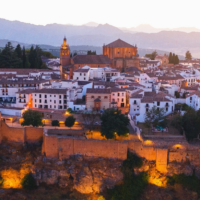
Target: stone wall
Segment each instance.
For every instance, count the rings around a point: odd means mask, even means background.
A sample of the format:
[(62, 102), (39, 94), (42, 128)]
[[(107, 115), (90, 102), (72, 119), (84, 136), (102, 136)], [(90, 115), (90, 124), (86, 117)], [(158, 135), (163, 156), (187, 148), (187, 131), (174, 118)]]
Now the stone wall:
[(63, 159), (69, 157), (70, 155), (79, 154), (90, 157), (114, 158), (122, 160), (125, 160), (127, 157), (127, 146), (128, 146), (127, 142), (114, 141), (96, 140), (91, 140), (75, 138), (70, 137), (62, 136), (44, 135), (42, 151), (45, 152), (46, 156), (50, 158), (56, 158)]
[(1, 121), (0, 126), (0, 141), (4, 140), (10, 142), (25, 143), (23, 142), (35, 143), (41, 141), (41, 140), (43, 136), (43, 128), (27, 127), (22, 127), (18, 128), (14, 127), (10, 127), (3, 121)]

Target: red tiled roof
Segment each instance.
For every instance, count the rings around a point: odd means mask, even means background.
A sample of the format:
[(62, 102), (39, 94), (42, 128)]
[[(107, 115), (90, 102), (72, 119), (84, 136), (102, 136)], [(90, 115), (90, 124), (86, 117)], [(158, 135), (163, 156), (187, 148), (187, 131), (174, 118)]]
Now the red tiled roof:
[(135, 46), (129, 44), (120, 39), (117, 40), (107, 45), (104, 46), (109, 47), (113, 47), (111, 48), (115, 47), (113, 48), (118, 47), (122, 47), (135, 48)]
[(110, 94), (111, 92), (111, 90), (109, 89), (100, 89), (94, 88), (96, 89), (92, 88), (87, 88), (87, 92), (85, 93), (96, 93), (101, 94), (99, 93), (104, 94), (105, 93), (106, 94)]
[(111, 64), (111, 60), (109, 59), (107, 55), (75, 55), (77, 56), (73, 57), (73, 60), (74, 64)]

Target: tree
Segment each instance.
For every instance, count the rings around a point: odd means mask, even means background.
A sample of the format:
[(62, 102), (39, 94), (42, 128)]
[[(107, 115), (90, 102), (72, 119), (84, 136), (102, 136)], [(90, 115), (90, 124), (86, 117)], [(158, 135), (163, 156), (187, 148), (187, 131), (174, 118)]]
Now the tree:
[(175, 91), (175, 94), (176, 98), (180, 98), (180, 93), (177, 91)]
[(37, 187), (36, 182), (32, 174), (30, 172), (28, 175), (27, 173), (21, 181), (21, 184), (24, 189), (28, 189), (29, 190), (38, 188)]
[(116, 135), (120, 136), (121, 135), (127, 135), (125, 134), (129, 133), (129, 129), (127, 127), (129, 124), (130, 120), (125, 115), (121, 114), (121, 111), (117, 109), (117, 110), (113, 108), (111, 109), (109, 109), (105, 110), (105, 111), (100, 118), (102, 122), (101, 123), (101, 135), (106, 137), (108, 139), (112, 139), (116, 137)]
[(95, 111), (93, 111), (89, 113), (88, 112), (82, 113), (83, 124), (87, 130), (88, 128), (89, 130), (90, 131), (94, 130), (95, 123), (97, 122), (99, 118), (99, 114)]
[(15, 49), (14, 52), (16, 53), (17, 57), (21, 59), (22, 57), (22, 50), (20, 44), (18, 44)]
[(22, 62), (23, 68), (30, 68), (30, 64), (27, 58), (26, 54), (25, 47), (23, 47), (22, 54)]
[(169, 63), (172, 64), (172, 52), (170, 52), (169, 57)]
[[(160, 108), (159, 110), (156, 106), (153, 106), (151, 110), (150, 108), (147, 113), (146, 111), (145, 119), (145, 123), (146, 127), (150, 128), (153, 124), (154, 128), (156, 125), (160, 125), (160, 126), (164, 124), (166, 125), (167, 123), (165, 116), (165, 112), (164, 108)], [(164, 120), (165, 122), (163, 123), (162, 121)]]
[(150, 54), (146, 54), (145, 57), (149, 57), (151, 60), (155, 60), (155, 58), (157, 55), (157, 51), (154, 51)]
[(5, 47), (2, 51), (0, 55), (0, 68), (21, 68), (22, 66), (22, 60), (19, 58), (14, 50), (14, 48), (10, 42), (8, 42)]
[(88, 52), (87, 50), (87, 55), (96, 55), (96, 51), (93, 51), (89, 50)]
[(28, 126), (32, 125), (34, 127), (42, 126), (43, 125), (42, 120), (42, 115), (39, 111), (31, 110), (30, 109), (28, 110), (23, 113), (23, 117), (24, 121), (20, 124), (23, 126)]
[(59, 121), (57, 120), (52, 120), (52, 121), (51, 125), (54, 126), (59, 126)]
[(72, 115), (68, 117), (67, 117), (65, 121), (65, 126), (70, 127), (70, 128), (74, 125), (76, 118), (75, 119), (73, 115)]
[(187, 60), (191, 60), (192, 58), (192, 56), (190, 52), (191, 51), (187, 51), (185, 55), (185, 59)]
[(200, 133), (200, 110), (196, 111), (190, 107), (186, 109), (186, 113), (182, 116), (180, 116), (180, 115), (176, 117), (172, 120), (171, 124), (176, 128), (182, 133), (182, 130), (184, 130), (186, 138), (189, 140), (191, 140), (198, 137)]

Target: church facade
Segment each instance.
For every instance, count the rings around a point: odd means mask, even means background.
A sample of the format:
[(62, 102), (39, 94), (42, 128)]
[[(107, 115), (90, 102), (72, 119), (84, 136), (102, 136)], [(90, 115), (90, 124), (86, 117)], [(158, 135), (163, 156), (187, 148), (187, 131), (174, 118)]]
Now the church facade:
[(134, 46), (127, 43), (120, 39), (117, 40), (109, 44), (103, 46), (103, 55), (107, 55), (111, 60), (113, 69), (114, 68), (116, 68), (122, 71), (129, 67), (133, 67), (134, 66), (140, 69), (139, 55), (137, 53), (137, 46)]

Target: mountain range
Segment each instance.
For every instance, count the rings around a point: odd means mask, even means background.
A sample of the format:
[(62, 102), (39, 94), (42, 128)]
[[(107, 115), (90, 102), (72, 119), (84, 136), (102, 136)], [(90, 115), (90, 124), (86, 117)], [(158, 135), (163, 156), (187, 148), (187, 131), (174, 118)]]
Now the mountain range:
[[(169, 52), (170, 51), (180, 55), (184, 55), (187, 50), (190, 50), (194, 58), (195, 57), (200, 57), (200, 30), (195, 28), (180, 28), (176, 30), (158, 30), (148, 25), (142, 25), (138, 27), (129, 29), (122, 28), (118, 28), (108, 24), (99, 24), (92, 22), (86, 23), (88, 24), (78, 26), (67, 24), (68, 25), (54, 24), (49, 24), (44, 26), (40, 25), (35, 25), (21, 22), (17, 21), (11, 21), (3, 19), (0, 19), (0, 39), (11, 40), (26, 44), (34, 44), (45, 45), (60, 46), (65, 35), (67, 37), (67, 41), (70, 46), (76, 46), (85, 45), (102, 47), (103, 44), (107, 44), (119, 38), (131, 44), (136, 44), (139, 48), (144, 49), (158, 49)], [(194, 31), (196, 32), (189, 32)]]

